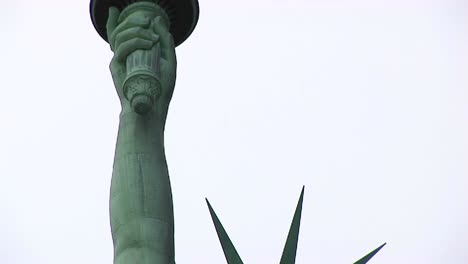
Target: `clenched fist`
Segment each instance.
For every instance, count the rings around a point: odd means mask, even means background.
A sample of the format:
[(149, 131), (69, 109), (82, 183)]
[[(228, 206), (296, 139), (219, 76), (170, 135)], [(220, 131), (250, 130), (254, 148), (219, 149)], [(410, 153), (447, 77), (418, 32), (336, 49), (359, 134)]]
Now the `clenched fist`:
[(169, 104), (174, 90), (176, 75), (176, 62), (175, 47), (172, 35), (169, 31), (170, 22), (164, 10), (155, 4), (147, 2), (131, 4), (121, 12), (115, 7), (110, 7), (107, 25), (107, 31), (109, 43), (114, 54), (110, 67), (115, 87), (121, 102), (123, 114), (133, 112), (140, 114), (156, 114), (164, 123), (166, 118)]

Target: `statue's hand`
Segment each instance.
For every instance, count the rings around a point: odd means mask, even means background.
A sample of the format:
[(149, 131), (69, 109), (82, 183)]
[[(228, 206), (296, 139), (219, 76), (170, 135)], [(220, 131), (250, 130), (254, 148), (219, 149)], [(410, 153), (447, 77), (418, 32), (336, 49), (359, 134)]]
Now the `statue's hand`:
[(160, 14), (147, 14), (137, 13), (131, 14), (119, 24), (118, 21), (120, 13), (117, 8), (111, 7), (109, 11), (109, 16), (107, 24), (108, 39), (112, 50), (114, 51), (114, 55), (110, 65), (113, 80), (122, 105), (122, 111), (127, 112), (132, 111), (130, 103), (123, 90), (124, 81), (126, 77), (126, 60), (128, 55), (137, 50), (150, 50), (156, 45), (160, 44), (160, 72), (159, 81), (161, 87), (155, 102), (150, 110), (156, 112), (164, 121), (167, 114), (167, 110), (170, 102), (175, 84), (176, 70), (176, 63), (175, 48), (172, 35), (170, 33), (168, 23)]

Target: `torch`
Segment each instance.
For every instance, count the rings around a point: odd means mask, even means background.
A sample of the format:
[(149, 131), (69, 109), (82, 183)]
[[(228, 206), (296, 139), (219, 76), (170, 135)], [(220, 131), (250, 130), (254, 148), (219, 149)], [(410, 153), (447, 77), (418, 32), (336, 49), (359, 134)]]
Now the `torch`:
[[(121, 22), (132, 13), (137, 12), (155, 12), (162, 13), (170, 23), (170, 32), (174, 39), (175, 46), (180, 45), (193, 31), (198, 20), (199, 9), (197, 0), (91, 0), (90, 5), (90, 12), (92, 21), (95, 28), (101, 37), (108, 42), (106, 24), (109, 14), (109, 7), (117, 7), (120, 11), (119, 22)], [(136, 113), (141, 114), (147, 113), (155, 102), (161, 90), (160, 83), (160, 45), (158, 43), (149, 50), (137, 50), (128, 55), (126, 62), (126, 76), (123, 85), (123, 91), (125, 96), (129, 101), (131, 106)]]

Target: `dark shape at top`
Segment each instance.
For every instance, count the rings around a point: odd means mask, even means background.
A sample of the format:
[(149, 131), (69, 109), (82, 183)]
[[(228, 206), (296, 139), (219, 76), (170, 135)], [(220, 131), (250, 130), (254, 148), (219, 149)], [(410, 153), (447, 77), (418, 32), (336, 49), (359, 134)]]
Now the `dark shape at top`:
[(365, 256), (359, 260), (354, 263), (355, 264), (365, 264), (381, 249), (387, 244), (385, 243), (383, 244)]
[(170, 32), (174, 38), (175, 46), (178, 46), (188, 38), (194, 29), (198, 21), (199, 11), (198, 0), (91, 0), (90, 5), (90, 13), (93, 24), (98, 33), (104, 40), (108, 41), (107, 37), (106, 24), (108, 17), (109, 7), (114, 6), (116, 7), (121, 11), (131, 3), (143, 1), (156, 3), (165, 10), (171, 22)]

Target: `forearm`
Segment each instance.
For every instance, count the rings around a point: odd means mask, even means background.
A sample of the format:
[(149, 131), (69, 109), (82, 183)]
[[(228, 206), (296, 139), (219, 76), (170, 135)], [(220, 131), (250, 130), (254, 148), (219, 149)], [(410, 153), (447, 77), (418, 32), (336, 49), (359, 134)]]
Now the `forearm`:
[(144, 116), (133, 113), (121, 114), (113, 171), (110, 202), (111, 218), (111, 224), (115, 253), (115, 263), (127, 264), (126, 259), (131, 259), (136, 257), (145, 259), (140, 263), (160, 263), (154, 261), (159, 260), (163, 263), (172, 263), (174, 258), (174, 238), (172, 194), (164, 151), (163, 134), (163, 123), (157, 120), (157, 116), (150, 113)]
[(121, 14), (117, 8), (110, 8), (107, 26), (109, 42), (114, 52), (110, 67), (122, 108), (112, 178), (110, 201), (111, 226), (114, 245), (114, 264), (174, 264), (174, 226), (172, 196), (167, 166), (164, 151), (164, 126), (167, 110), (174, 87), (176, 66), (174, 45), (171, 41), (168, 18), (164, 17), (165, 11), (153, 3), (137, 1), (124, 9)]

